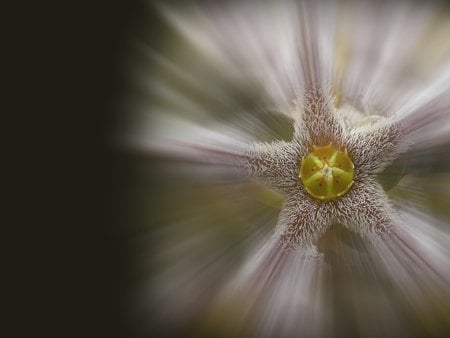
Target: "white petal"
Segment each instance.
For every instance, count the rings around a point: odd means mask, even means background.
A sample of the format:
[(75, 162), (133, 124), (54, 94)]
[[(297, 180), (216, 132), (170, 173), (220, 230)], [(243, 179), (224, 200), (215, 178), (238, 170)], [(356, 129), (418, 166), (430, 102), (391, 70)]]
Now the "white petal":
[(315, 251), (314, 244), (326, 230), (330, 223), (331, 218), (331, 214), (327, 209), (322, 207), (323, 203), (313, 200), (308, 196), (300, 186), (295, 193), (287, 197), (282, 208), (275, 231), (275, 236), (284, 248), (299, 250), (312, 253), (314, 256)]
[(285, 192), (289, 192), (291, 189), (299, 184), (299, 170), (300, 152), (301, 146), (294, 142), (290, 143), (283, 141), (276, 141), (271, 143), (254, 143), (250, 144), (242, 160), (242, 166), (249, 176), (253, 176), (262, 180), (271, 186)]

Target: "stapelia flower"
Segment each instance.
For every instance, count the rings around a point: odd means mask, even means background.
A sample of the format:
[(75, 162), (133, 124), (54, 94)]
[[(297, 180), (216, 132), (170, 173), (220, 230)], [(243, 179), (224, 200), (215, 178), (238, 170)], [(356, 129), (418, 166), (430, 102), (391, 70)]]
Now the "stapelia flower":
[(400, 123), (395, 117), (388, 118), (364, 115), (353, 110), (336, 108), (331, 94), (319, 89), (306, 90), (304, 97), (295, 102), (295, 111), (294, 134), (291, 141), (275, 141), (271, 143), (251, 143), (242, 161), (243, 167), (249, 175), (256, 177), (285, 195), (285, 200), (276, 226), (274, 235), (284, 249), (293, 249), (303, 251), (310, 257), (317, 257), (318, 254), (314, 244), (326, 230), (332, 222), (338, 222), (372, 241), (389, 240), (394, 230), (396, 214), (390, 203), (387, 195), (376, 179), (376, 175), (407, 149)]

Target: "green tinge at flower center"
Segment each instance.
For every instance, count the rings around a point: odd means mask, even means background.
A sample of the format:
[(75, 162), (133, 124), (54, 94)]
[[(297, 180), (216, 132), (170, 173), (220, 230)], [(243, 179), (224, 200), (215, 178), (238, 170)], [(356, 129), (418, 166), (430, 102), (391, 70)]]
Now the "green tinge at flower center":
[(349, 190), (353, 183), (354, 171), (354, 166), (347, 153), (347, 150), (342, 151), (337, 149), (331, 143), (326, 146), (321, 147), (317, 146), (313, 146), (313, 150), (306, 156), (302, 159), (299, 176), (307, 192), (315, 198), (322, 200), (328, 200), (336, 198), (343, 195)]

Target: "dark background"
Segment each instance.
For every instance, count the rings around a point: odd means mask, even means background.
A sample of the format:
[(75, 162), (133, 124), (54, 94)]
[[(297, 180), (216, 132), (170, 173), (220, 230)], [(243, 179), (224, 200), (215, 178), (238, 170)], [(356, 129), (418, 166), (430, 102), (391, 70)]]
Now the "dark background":
[(4, 309), (7, 313), (5, 331), (12, 332), (11, 336), (98, 337), (134, 337), (131, 328), (123, 316), (123, 292), (129, 258), (123, 244), (127, 235), (124, 224), (126, 210), (123, 206), (123, 193), (129, 179), (127, 164), (120, 153), (110, 142), (117, 129), (120, 112), (117, 102), (126, 85), (121, 63), (126, 58), (127, 40), (138, 28), (140, 20), (147, 7), (139, 1), (93, 1), (58, 4), (41, 3), (30, 5), (20, 3), (16, 8), (4, 9), (12, 21), (5, 30), (7, 37), (3, 44), (6, 92), (4, 115), (7, 119), (4, 123), (4, 170), (4, 195), (7, 201), (4, 205), (4, 261), (3, 278), (6, 283)]
[[(128, 39), (136, 31), (147, 8), (143, 2), (133, 1), (92, 2), (81, 10), (80, 17), (74, 16), (73, 35), (75, 54), (67, 56), (67, 68), (73, 67), (75, 88), (69, 87), (71, 101), (60, 102), (62, 107), (69, 107), (70, 115), (74, 117), (74, 124), (71, 120), (60, 121), (68, 124), (69, 143), (74, 146), (75, 157), (70, 151), (68, 158), (68, 168), (61, 178), (64, 196), (69, 193), (67, 204), (63, 201), (60, 214), (61, 227), (68, 227), (70, 231), (61, 233), (63, 238), (68, 238), (69, 258), (56, 264), (67, 269), (67, 286), (61, 289), (62, 309), (68, 309), (69, 314), (61, 313), (60, 336), (97, 337), (133, 337), (133, 330), (123, 315), (123, 302), (129, 257), (123, 244), (127, 236), (125, 225), (127, 210), (124, 206), (123, 195), (130, 179), (126, 161), (111, 142), (119, 126), (120, 108), (118, 99), (126, 86), (122, 64), (126, 57)], [(60, 245), (65, 246), (65, 239), (56, 239)], [(67, 188), (73, 188), (73, 196)], [(69, 294), (68, 302), (64, 296)], [(58, 153), (64, 153), (64, 148)]]

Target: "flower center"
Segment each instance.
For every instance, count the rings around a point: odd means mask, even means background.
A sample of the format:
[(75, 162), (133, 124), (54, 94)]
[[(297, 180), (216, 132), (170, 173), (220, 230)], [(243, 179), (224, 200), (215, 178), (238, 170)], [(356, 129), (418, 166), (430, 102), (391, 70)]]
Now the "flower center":
[(299, 176), (307, 192), (312, 196), (321, 200), (330, 200), (345, 194), (350, 188), (354, 182), (353, 180), (354, 174), (354, 165), (349, 157), (346, 149), (343, 151), (336, 149), (331, 142), (326, 146), (313, 146), (313, 150), (306, 156), (302, 159)]

